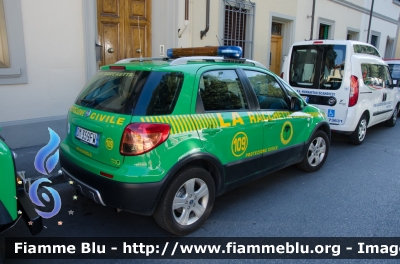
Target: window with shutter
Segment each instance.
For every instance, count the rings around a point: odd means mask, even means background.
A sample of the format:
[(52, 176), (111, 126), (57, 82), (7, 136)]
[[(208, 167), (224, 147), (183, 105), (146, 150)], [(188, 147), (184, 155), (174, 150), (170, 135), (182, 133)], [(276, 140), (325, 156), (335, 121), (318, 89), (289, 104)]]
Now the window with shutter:
[(245, 0), (224, 0), (225, 7), (224, 14), (224, 34), (223, 41), (224, 45), (238, 46), (242, 47), (243, 51), (243, 57), (252, 59), (253, 47), (254, 16), (255, 4), (249, 1)]

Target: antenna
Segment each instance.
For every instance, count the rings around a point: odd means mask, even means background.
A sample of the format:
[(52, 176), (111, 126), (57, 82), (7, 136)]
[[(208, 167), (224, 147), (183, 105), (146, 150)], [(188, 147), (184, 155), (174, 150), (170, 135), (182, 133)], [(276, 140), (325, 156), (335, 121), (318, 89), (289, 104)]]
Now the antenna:
[(140, 54), (140, 59), (142, 59), (142, 54), (141, 39), (141, 35), (139, 21), (139, 15), (137, 18), (138, 23), (139, 35), (139, 42), (140, 48), (139, 46)]
[(218, 41), (220, 46), (222, 46), (218, 37), (218, 35), (216, 35), (216, 37)]

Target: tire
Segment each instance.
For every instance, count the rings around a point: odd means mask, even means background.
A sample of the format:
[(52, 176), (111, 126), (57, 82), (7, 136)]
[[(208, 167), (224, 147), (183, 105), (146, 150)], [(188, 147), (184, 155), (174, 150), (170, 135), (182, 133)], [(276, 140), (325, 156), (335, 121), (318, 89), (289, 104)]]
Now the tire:
[(303, 159), (297, 166), (301, 169), (308, 172), (314, 172), (318, 170), (322, 167), (328, 156), (330, 143), (328, 137), (324, 131), (320, 130), (314, 133), (307, 147), (307, 151)]
[(388, 127), (394, 127), (396, 124), (398, 113), (398, 108), (399, 110), (398, 106), (396, 106), (392, 114), (391, 118), (386, 121), (385, 120), (385, 125)]
[(215, 195), (215, 184), (209, 172), (202, 168), (198, 167), (190, 167), (178, 173), (178, 176), (174, 178), (165, 191), (159, 203), (153, 216), (158, 225), (167, 231), (175, 235), (182, 236), (189, 234), (201, 227), (208, 217), (211, 212), (214, 203)]
[(350, 133), (349, 139), (349, 143), (353, 144), (354, 145), (360, 145), (364, 142), (367, 130), (368, 121), (366, 116), (367, 115), (363, 114), (360, 119), (355, 129), (351, 135)]

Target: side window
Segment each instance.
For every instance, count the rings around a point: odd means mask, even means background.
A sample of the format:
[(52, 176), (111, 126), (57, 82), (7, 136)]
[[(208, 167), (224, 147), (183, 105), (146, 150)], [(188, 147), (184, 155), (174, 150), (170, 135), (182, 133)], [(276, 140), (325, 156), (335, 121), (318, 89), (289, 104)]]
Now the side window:
[(247, 76), (256, 95), (261, 109), (265, 110), (270, 109), (283, 109), (288, 110), (289, 108), (286, 102), (285, 98), (285, 94), (276, 79), (272, 76), (268, 74), (255, 71), (244, 71)]
[[(149, 76), (146, 81), (144, 85), (143, 90), (140, 94), (140, 97), (135, 107), (134, 115), (167, 115), (173, 112), (179, 96), (184, 79), (184, 74), (181, 72), (161, 72), (153, 71)], [(133, 97), (134, 101), (134, 92), (129, 98)]]
[(387, 66), (382, 65), (370, 64), (362, 64), (361, 67), (363, 78), (364, 84), (368, 86), (373, 89), (379, 89), (383, 88), (388, 87), (392, 84), (392, 80)]
[(354, 45), (353, 48), (354, 48), (354, 52), (357, 53), (373, 55), (380, 57), (380, 55), (378, 51), (373, 47), (365, 45)]
[(393, 85), (393, 81), (388, 67), (384, 66), (382, 66), (384, 73), (384, 77), (385, 87), (388, 88), (393, 88), (392, 83)]
[(248, 104), (244, 92), (243, 88), (235, 70), (219, 70), (215, 71), (210, 71), (203, 74), (200, 80), (200, 86), (199, 84), (200, 94), (205, 111), (222, 111), (237, 110), (248, 109)]
[(292, 110), (296, 111), (300, 110), (304, 108), (306, 103), (305, 103), (303, 98), (291, 87), (284, 81), (282, 80), (281, 82), (284, 88), (291, 98), (296, 97), (300, 100), (299, 101), (300, 104), (293, 107), (294, 109)]

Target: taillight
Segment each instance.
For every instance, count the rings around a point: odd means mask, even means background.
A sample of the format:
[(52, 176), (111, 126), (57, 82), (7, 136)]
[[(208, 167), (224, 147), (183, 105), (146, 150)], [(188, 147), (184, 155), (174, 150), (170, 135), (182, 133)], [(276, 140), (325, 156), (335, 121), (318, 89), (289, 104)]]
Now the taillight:
[(138, 155), (148, 152), (155, 148), (162, 143), (168, 138), (170, 130), (170, 126), (167, 124), (136, 123), (132, 123), (125, 128), (122, 138), (120, 146), (120, 151), (121, 155), (131, 156)]
[(281, 72), (280, 77), (281, 78), (283, 79), (284, 75), (284, 72)]
[(359, 84), (358, 79), (356, 76), (352, 75), (351, 77), (350, 84), (350, 89), (349, 102), (348, 106), (350, 107), (355, 105), (357, 103), (359, 94)]

